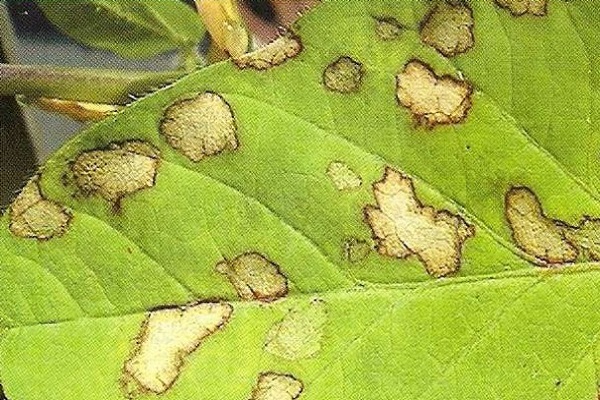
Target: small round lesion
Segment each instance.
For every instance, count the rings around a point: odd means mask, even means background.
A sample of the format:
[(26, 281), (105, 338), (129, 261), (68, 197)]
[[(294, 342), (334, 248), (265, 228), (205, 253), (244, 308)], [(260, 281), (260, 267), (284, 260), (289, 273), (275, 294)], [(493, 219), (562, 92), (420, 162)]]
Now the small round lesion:
[(375, 32), (379, 38), (385, 41), (389, 41), (397, 39), (401, 34), (404, 28), (396, 18), (392, 17), (378, 17), (374, 18), (375, 22)]
[(27, 184), (16, 199), (11, 205), (9, 210), (10, 220), (9, 229), (13, 235), (23, 238), (42, 240), (48, 240), (62, 236), (67, 232), (72, 220), (73, 216), (72, 212), (67, 208), (56, 202), (46, 199), (42, 194), (39, 182), (40, 176), (36, 174)]
[(187, 97), (177, 101), (167, 108), (160, 126), (160, 132), (169, 145), (189, 159), (194, 162), (198, 162), (207, 157), (215, 156), (227, 151), (235, 151), (239, 146), (237, 135), (237, 126), (232, 109), (222, 96), (213, 92), (207, 91), (191, 97)]
[(327, 89), (335, 92), (347, 94), (348, 93), (356, 92), (361, 88), (364, 72), (363, 64), (349, 56), (341, 56), (325, 68), (323, 75), (323, 82)]

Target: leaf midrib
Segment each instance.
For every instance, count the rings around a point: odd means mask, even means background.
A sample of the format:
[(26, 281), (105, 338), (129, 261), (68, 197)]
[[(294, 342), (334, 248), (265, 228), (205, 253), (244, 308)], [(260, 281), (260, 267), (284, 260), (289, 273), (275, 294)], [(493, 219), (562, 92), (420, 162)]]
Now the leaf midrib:
[[(354, 286), (349, 288), (339, 288), (310, 293), (298, 293), (290, 294), (285, 298), (270, 304), (279, 304), (287, 300), (310, 299), (317, 297), (328, 297), (332, 296), (371, 293), (398, 293), (415, 292), (419, 293), (440, 290), (447, 287), (451, 287), (488, 282), (535, 280), (537, 283), (546, 281), (556, 278), (567, 278), (572, 275), (600, 274), (600, 263), (588, 263), (561, 267), (554, 269), (533, 268), (529, 270), (523, 270), (504, 272), (486, 275), (476, 275), (467, 277), (447, 278), (418, 282), (379, 284), (358, 283)], [(62, 320), (23, 324), (16, 326), (4, 328), (5, 332), (31, 327), (46, 326), (52, 326), (71, 323), (83, 320), (99, 320), (125, 318), (133, 316), (141, 316), (147, 314), (149, 310), (138, 311), (100, 316), (84, 316), (76, 318), (67, 318)], [(266, 303), (256, 302), (222, 300), (234, 306), (240, 306), (249, 307), (254, 305), (262, 307)]]

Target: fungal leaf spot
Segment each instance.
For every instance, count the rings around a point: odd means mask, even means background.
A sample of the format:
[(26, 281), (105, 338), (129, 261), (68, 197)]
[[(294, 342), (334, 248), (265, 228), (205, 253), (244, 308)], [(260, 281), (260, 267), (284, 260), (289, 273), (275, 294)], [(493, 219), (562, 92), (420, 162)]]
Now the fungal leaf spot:
[(373, 185), (373, 190), (378, 206), (367, 206), (364, 210), (366, 221), (371, 227), (378, 252), (382, 255), (402, 259), (415, 255), (423, 263), (428, 273), (434, 277), (442, 277), (456, 272), (460, 269), (462, 248), (467, 239), (475, 235), (474, 227), (467, 223), (463, 218), (448, 211), (436, 211), (431, 207), (422, 205), (416, 195), (412, 179), (389, 167), (385, 171), (383, 179)]
[(241, 69), (251, 68), (258, 70), (266, 70), (282, 64), (288, 60), (297, 56), (302, 50), (302, 46), (300, 38), (291, 34), (287, 34), (278, 38), (267, 45), (249, 53), (247, 53), (233, 59), (233, 62)]
[(600, 219), (587, 217), (583, 217), (577, 226), (572, 226), (562, 221), (550, 218), (545, 215), (540, 201), (533, 191), (525, 187), (514, 187), (507, 192), (505, 200), (505, 211), (506, 217), (512, 231), (513, 238), (519, 247), (528, 254), (532, 256), (542, 265), (562, 264), (576, 261), (580, 256), (584, 261), (600, 261)]
[(411, 60), (397, 77), (397, 97), (401, 105), (409, 109), (418, 123), (430, 127), (440, 124), (449, 124), (462, 122), (466, 117), (471, 106), (472, 87), (469, 83), (446, 76), (439, 77), (425, 64), (417, 60)]
[(497, 5), (508, 10), (515, 16), (520, 16), (528, 13), (537, 16), (545, 16), (547, 13), (547, 6), (548, 0), (495, 0)]
[(468, 51), (474, 44), (473, 26), (474, 24), (472, 11), (468, 6), (461, 2), (455, 2), (445, 1), (436, 5), (427, 16), (421, 25), (420, 36), (422, 41), (436, 49), (445, 56), (450, 57)]
[(69, 226), (72, 219), (72, 213), (64, 207), (55, 202), (47, 200), (42, 196), (41, 190), (39, 184), (39, 177), (35, 176), (28, 182), (19, 195), (10, 206), (10, 221), (9, 230), (17, 237), (46, 240), (61, 236), (65, 234)]
[(259, 378), (253, 390), (252, 395), (250, 400), (294, 400), (299, 398), (303, 390), (303, 383), (291, 375), (281, 374), (279, 373), (269, 372), (260, 374)]
[(279, 266), (257, 253), (246, 253), (230, 261), (224, 261), (217, 264), (216, 269), (227, 277), (243, 300), (249, 301), (256, 300), (266, 302), (274, 301), (287, 295), (288, 291), (288, 283), (287, 279), (280, 270)]
[(387, 41), (397, 39), (400, 35), (402, 31), (403, 27), (395, 18), (391, 17), (383, 17), (381, 18), (375, 18), (376, 27), (375, 25), (376, 33), (380, 39)]
[(239, 145), (237, 137), (237, 128), (234, 115), (230, 106), (220, 95), (210, 92), (204, 92), (193, 97), (177, 101), (166, 110), (161, 125), (161, 133), (172, 147), (194, 162), (198, 162), (206, 157), (217, 155), (227, 150), (232, 151), (236, 150)]
[(361, 239), (355, 238), (350, 238), (345, 240), (343, 244), (343, 253), (344, 259), (351, 263), (357, 263), (367, 258), (371, 251), (371, 245), (366, 241)]
[(359, 62), (347, 56), (342, 56), (325, 68), (323, 75), (323, 82), (329, 90), (341, 93), (349, 93), (358, 91), (361, 87), (363, 74), (363, 65)]
[(335, 161), (330, 163), (328, 167), (326, 172), (335, 187), (340, 191), (346, 191), (350, 190), (357, 189), (362, 185), (362, 180), (360, 176), (355, 172), (345, 163), (339, 161)]
[(581, 256), (587, 260), (600, 261), (600, 219), (596, 218), (584, 217), (577, 227), (565, 227), (565, 236), (569, 242), (578, 248)]
[(274, 325), (268, 333), (265, 342), (265, 350), (269, 353), (288, 360), (293, 360), (304, 359), (313, 357), (320, 351), (323, 334), (324, 325), (327, 317), (325, 303), (319, 299), (314, 299), (307, 305), (302, 305), (292, 310), (279, 322)]
[(154, 187), (160, 159), (159, 151), (145, 141), (132, 141), (121, 143), (112, 143), (105, 149), (88, 151), (80, 154), (71, 165), (71, 170), (75, 183), (84, 196), (98, 195), (112, 204), (115, 211), (119, 211), (122, 199), (126, 196), (147, 188)]
[(205, 339), (224, 326), (230, 319), (233, 309), (231, 305), (224, 303), (199, 303), (194, 305), (159, 310), (151, 312), (143, 323), (130, 358), (125, 363), (123, 369), (123, 381), (135, 383), (141, 393), (150, 393), (161, 394), (167, 391), (174, 383), (180, 375), (186, 357), (196, 350)]

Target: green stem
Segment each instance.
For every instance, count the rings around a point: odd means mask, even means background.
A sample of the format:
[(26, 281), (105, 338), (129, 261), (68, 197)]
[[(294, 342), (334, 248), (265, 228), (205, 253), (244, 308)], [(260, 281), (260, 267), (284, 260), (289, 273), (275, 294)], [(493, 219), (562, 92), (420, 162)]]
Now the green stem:
[(184, 75), (183, 71), (148, 72), (132, 71), (122, 71), (95, 69), (67, 68), (48, 66), (40, 66), (0, 64), (0, 95), (24, 95), (30, 97), (45, 97), (90, 102), (112, 104), (125, 104), (131, 101), (131, 96), (142, 95), (155, 89), (159, 86), (179, 78)]

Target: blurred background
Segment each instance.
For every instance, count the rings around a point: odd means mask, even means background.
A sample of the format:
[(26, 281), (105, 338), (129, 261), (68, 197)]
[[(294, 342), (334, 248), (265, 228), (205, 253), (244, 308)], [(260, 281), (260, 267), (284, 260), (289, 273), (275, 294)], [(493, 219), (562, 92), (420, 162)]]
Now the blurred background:
[[(177, 51), (170, 51), (145, 59), (128, 59), (109, 51), (83, 45), (62, 33), (47, 19), (36, 1), (10, 0), (0, 0), (0, 62), (12, 64), (69, 66), (75, 67), (106, 68), (118, 70), (157, 71), (178, 69), (180, 59)], [(0, 95), (0, 211), (6, 208), (26, 181), (51, 154), (67, 140), (82, 129), (84, 125), (58, 113), (48, 112), (35, 107), (23, 106), (13, 97)], [(318, 0), (239, 0), (240, 12), (256, 47), (267, 43), (277, 37), (282, 27), (289, 26), (301, 12), (316, 4)], [(207, 34), (198, 40), (198, 53), (205, 56), (210, 48), (211, 39)], [(194, 0), (171, 0), (184, 2), (195, 11)], [(0, 88), (2, 84), (2, 75), (0, 70)], [(56, 0), (66, 2), (70, 0)]]

